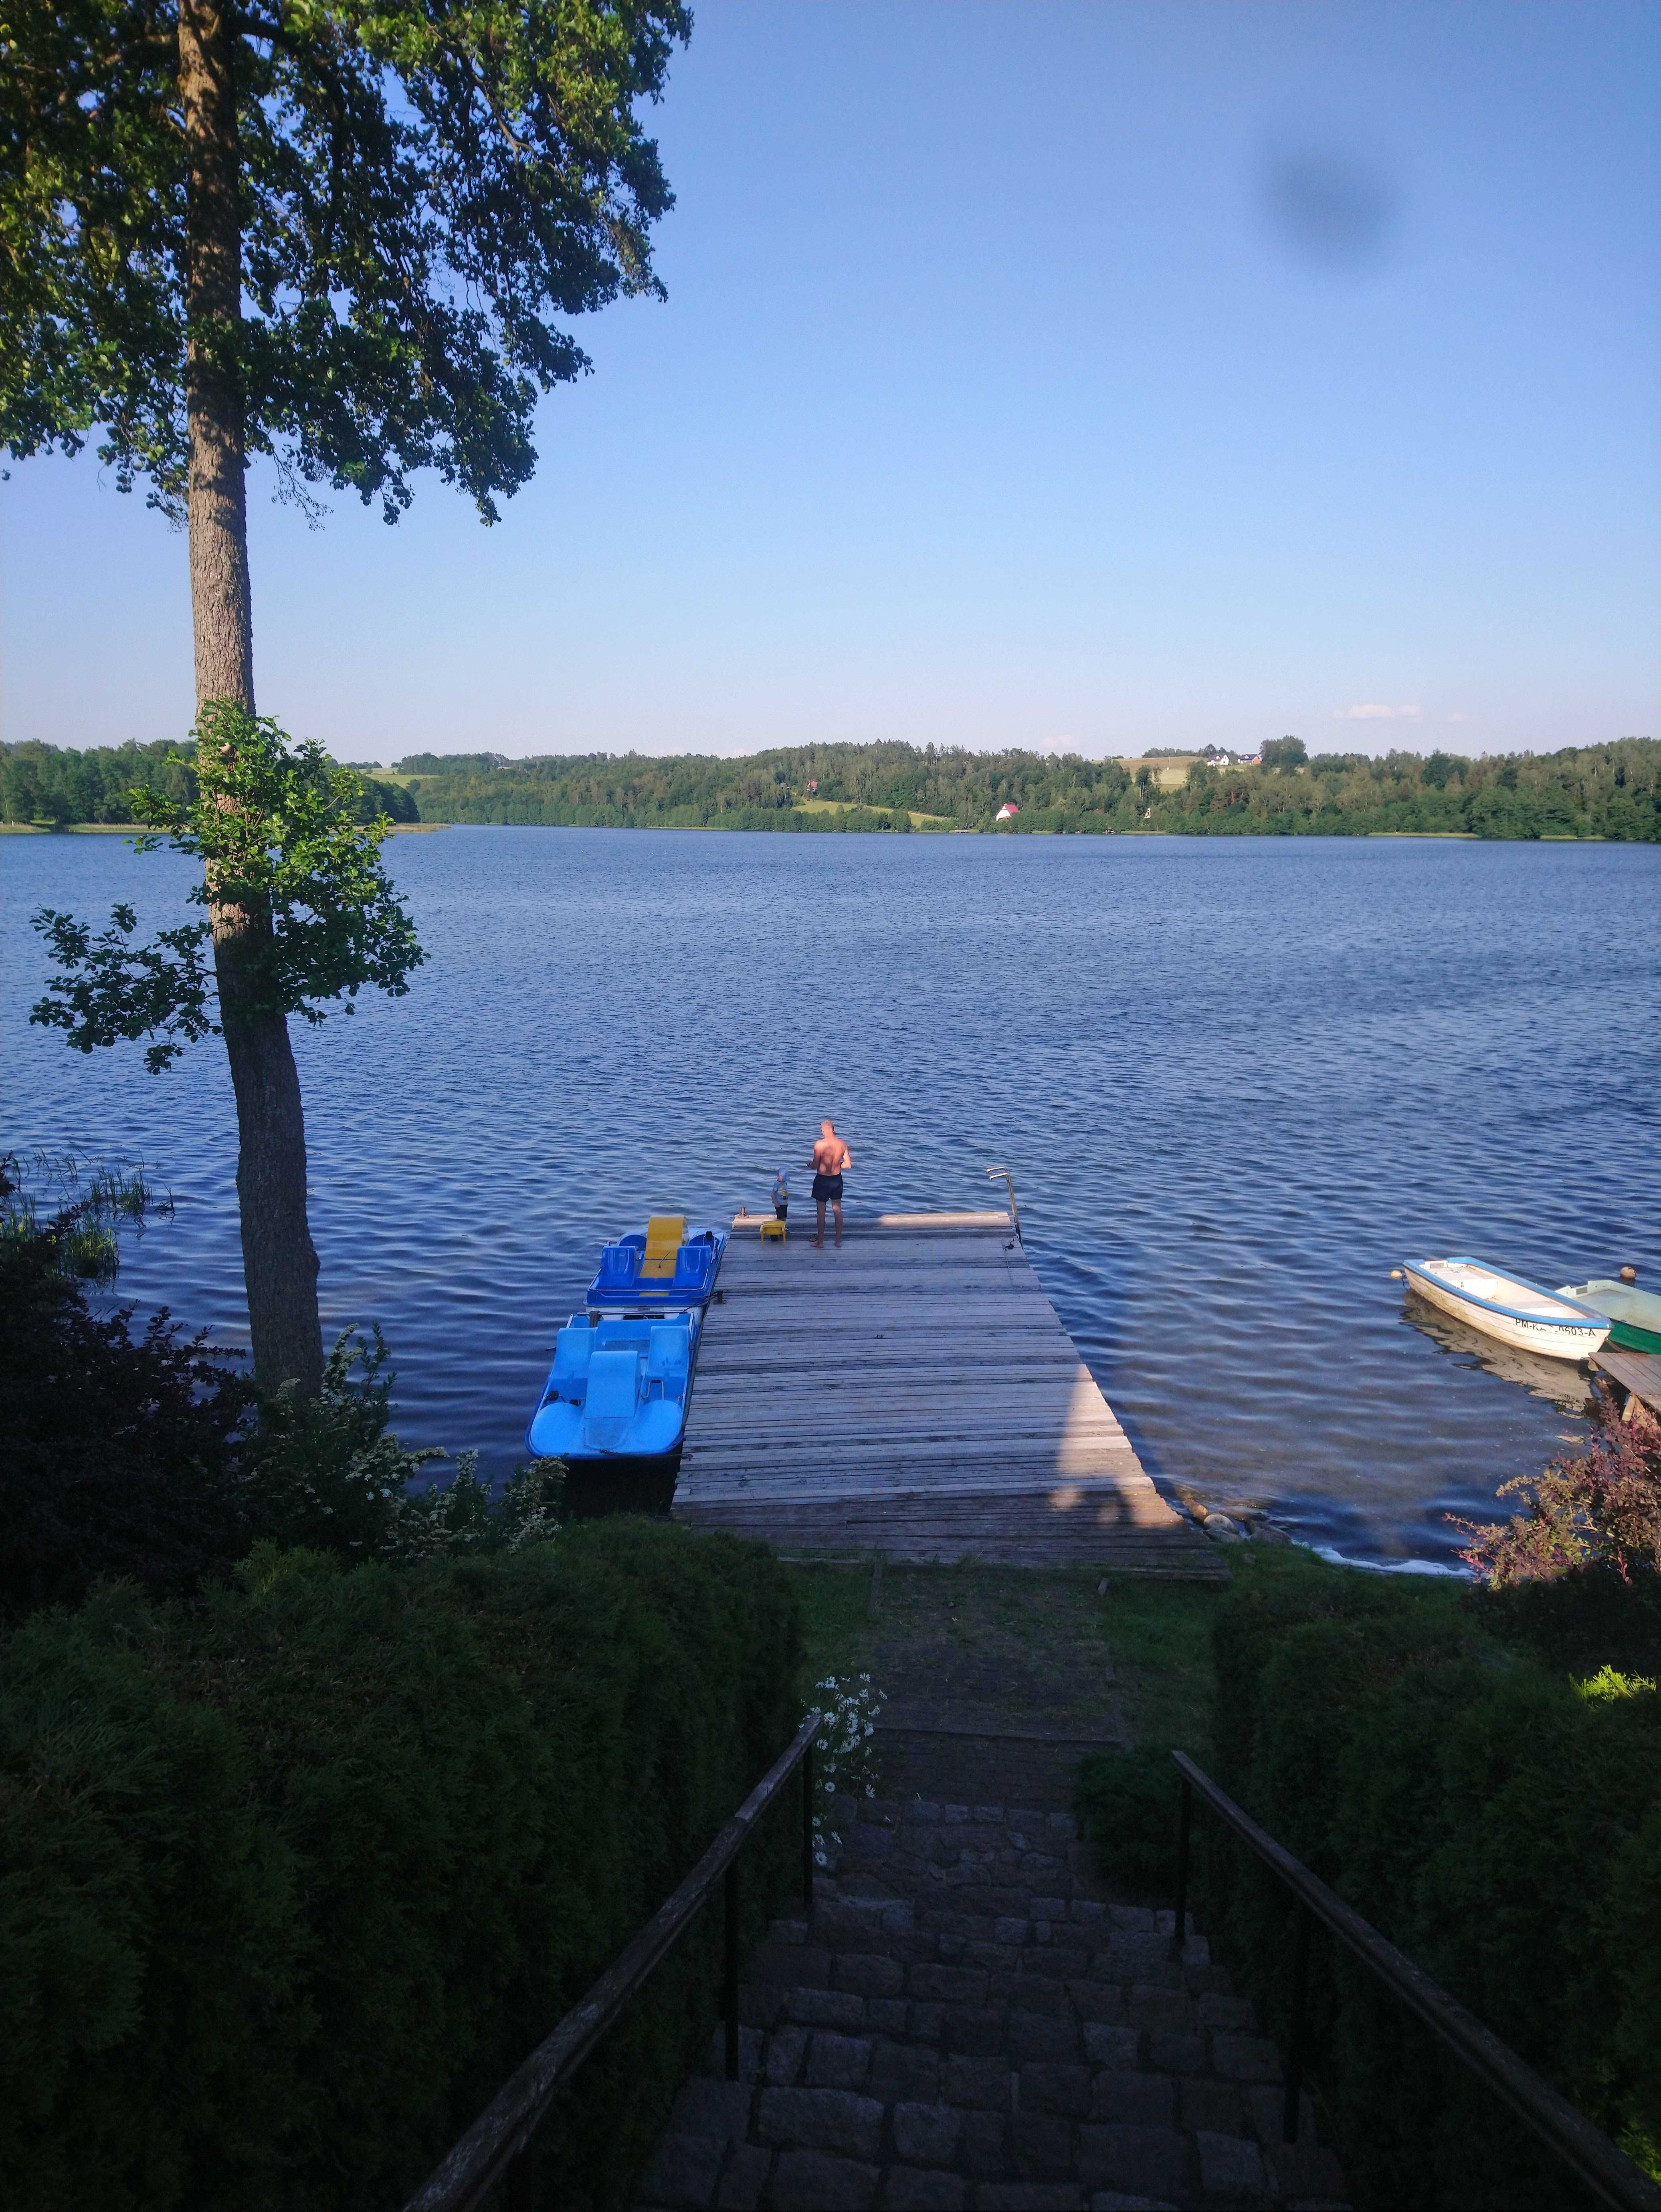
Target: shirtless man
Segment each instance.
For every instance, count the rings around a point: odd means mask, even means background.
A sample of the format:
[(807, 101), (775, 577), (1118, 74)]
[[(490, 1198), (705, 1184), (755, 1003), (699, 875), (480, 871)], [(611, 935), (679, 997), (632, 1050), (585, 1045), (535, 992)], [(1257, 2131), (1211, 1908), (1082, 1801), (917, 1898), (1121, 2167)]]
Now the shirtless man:
[(843, 1236), (843, 1175), (852, 1164), (849, 1150), (836, 1132), (832, 1120), (826, 1118), (822, 1121), (820, 1136), (813, 1148), (811, 1164), (814, 1171), (812, 1194), (817, 1205), (818, 1230), (811, 1243), (822, 1249), (824, 1242), (826, 1206), (828, 1202), (835, 1216), (835, 1243), (839, 1248)]

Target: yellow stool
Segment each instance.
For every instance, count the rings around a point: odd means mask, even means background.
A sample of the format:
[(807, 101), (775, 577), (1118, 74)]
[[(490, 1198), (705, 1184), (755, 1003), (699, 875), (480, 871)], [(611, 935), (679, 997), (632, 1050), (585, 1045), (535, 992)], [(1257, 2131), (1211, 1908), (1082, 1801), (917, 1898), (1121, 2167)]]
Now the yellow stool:
[(759, 1223), (759, 1234), (763, 1242), (770, 1240), (782, 1242), (787, 1240), (787, 1222), (781, 1218), (763, 1217)]

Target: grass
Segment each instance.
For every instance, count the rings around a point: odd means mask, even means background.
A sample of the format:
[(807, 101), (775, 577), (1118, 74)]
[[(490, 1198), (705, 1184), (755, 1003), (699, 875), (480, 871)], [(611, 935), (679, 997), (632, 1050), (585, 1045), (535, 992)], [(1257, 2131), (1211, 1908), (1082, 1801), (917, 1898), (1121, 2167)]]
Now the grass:
[(52, 835), (58, 834), (132, 836), (140, 834), (138, 825), (131, 823), (77, 823), (58, 824), (48, 822), (0, 823), (0, 835)]
[[(889, 1699), (934, 1705), (964, 1704), (1003, 1714), (1011, 1727), (1034, 1721), (1097, 1730), (1109, 1712), (1129, 1742), (1186, 1748), (1203, 1762), (1210, 1753), (1214, 1685), (1210, 1635), (1216, 1609), (1229, 1585), (1080, 1571), (995, 1568), (968, 1561), (950, 1566), (885, 1566), (873, 1601), (872, 1564), (789, 1565), (804, 1618), (803, 1698), (823, 1677), (868, 1672)], [(1228, 1551), (1233, 1584), (1271, 1588), (1359, 1575), (1367, 1571), (1332, 1565), (1300, 1547), (1250, 1542)], [(1465, 1583), (1452, 1578), (1393, 1576), (1390, 1587), (1402, 1608), (1437, 1618), (1462, 1603)]]
[[(818, 799), (793, 801), (792, 811), (815, 813), (845, 813), (866, 804), (859, 802), (837, 802)], [(958, 826), (953, 817), (940, 816), (907, 809), (913, 829), (953, 829)], [(895, 810), (883, 806), (867, 805), (864, 811), (889, 813)]]
[(869, 1673), (888, 1698), (933, 1706), (965, 1705), (1002, 1716), (1012, 1729), (1035, 1723), (1095, 1734), (1107, 1723), (1130, 1735), (1204, 1746), (1208, 1742), (1212, 1686), (1209, 1628), (1222, 1586), (1100, 1574), (1091, 1571), (997, 1568), (965, 1561), (951, 1566), (885, 1566), (873, 1604), (871, 1565), (798, 1565), (790, 1568), (805, 1624), (802, 1695), (825, 1675)]
[(1152, 772), (1154, 788), (1162, 792), (1180, 789), (1185, 785), (1190, 767), (1204, 760), (1202, 754), (1174, 757), (1123, 757), (1117, 763), (1133, 779), (1139, 769), (1145, 767)]

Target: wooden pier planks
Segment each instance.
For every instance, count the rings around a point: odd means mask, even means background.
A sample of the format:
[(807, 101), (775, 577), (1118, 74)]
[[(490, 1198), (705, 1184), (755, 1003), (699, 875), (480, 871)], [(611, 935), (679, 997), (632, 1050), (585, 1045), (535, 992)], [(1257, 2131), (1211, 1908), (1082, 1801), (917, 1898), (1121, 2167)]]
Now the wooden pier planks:
[(1654, 1412), (1661, 1413), (1661, 1354), (1611, 1348), (1606, 1341), (1589, 1364), (1594, 1370), (1600, 1369), (1609, 1374), (1633, 1397), (1640, 1401)]
[(1226, 1571), (1209, 1541), (1161, 1500), (1043, 1291), (1003, 1212), (850, 1218), (842, 1248), (814, 1249), (799, 1222), (784, 1245), (760, 1240), (756, 1216), (737, 1220), (703, 1334), (673, 1514), (691, 1525), (757, 1534), (792, 1553), (880, 1553), (895, 1560), (942, 1560), (970, 1556), (1007, 1565), (1092, 1565), (1112, 1571), (1220, 1578)]

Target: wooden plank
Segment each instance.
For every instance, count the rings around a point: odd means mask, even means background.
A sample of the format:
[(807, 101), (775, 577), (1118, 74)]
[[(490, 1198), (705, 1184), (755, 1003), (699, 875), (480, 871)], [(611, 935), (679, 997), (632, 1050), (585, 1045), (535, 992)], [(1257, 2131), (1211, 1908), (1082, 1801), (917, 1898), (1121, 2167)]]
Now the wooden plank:
[[(747, 1480), (743, 1474), (725, 1472), (702, 1480), (683, 1469), (676, 1491), (677, 1502), (710, 1503), (721, 1498), (751, 1503), (771, 1498), (781, 1504), (824, 1505), (862, 1500), (911, 1498), (922, 1504), (975, 1496), (988, 1501), (1019, 1498), (1043, 1500), (1045, 1511), (1074, 1510), (1105, 1521), (1130, 1517), (1164, 1527), (1170, 1517), (1167, 1507), (1145, 1476), (1104, 1489), (1099, 1474), (1061, 1480), (1031, 1466), (1006, 1474), (994, 1470), (957, 1469), (950, 1479), (930, 1480), (930, 1470), (917, 1468), (848, 1478), (834, 1484), (781, 1481), (758, 1468)], [(1050, 1498), (1076, 1492), (1077, 1505), (1066, 1509), (1050, 1505)]]
[[(1014, 1241), (1007, 1212), (892, 1213), (867, 1217), (844, 1209), (843, 1247), (836, 1247), (833, 1230), (828, 1222), (827, 1249), (844, 1249), (869, 1242), (885, 1243), (898, 1238), (932, 1237), (951, 1242), (979, 1241), (993, 1237)], [(745, 1213), (732, 1218), (733, 1249), (753, 1251), (760, 1248), (760, 1237), (745, 1235), (768, 1217)], [(816, 1217), (811, 1211), (804, 1216), (799, 1205), (789, 1224), (788, 1249), (808, 1241), (816, 1231)], [(800, 1233), (804, 1218), (808, 1231), (805, 1239)]]
[(887, 1499), (784, 1509), (767, 1501), (748, 1510), (725, 1504), (709, 1511), (677, 1507), (677, 1516), (694, 1527), (719, 1527), (763, 1538), (796, 1556), (858, 1556), (879, 1550), (892, 1563), (947, 1563), (968, 1557), (1005, 1566), (1038, 1567), (1074, 1565), (1098, 1571), (1214, 1581), (1227, 1580), (1227, 1568), (1217, 1548), (1185, 1522), (1166, 1527), (1110, 1528), (1012, 1510), (990, 1515), (977, 1499), (964, 1498), (951, 1513), (924, 1521)]
[(1661, 1355), (1610, 1347), (1605, 1343), (1589, 1364), (1605, 1371), (1652, 1411), (1661, 1412)]
[(794, 1470), (763, 1461), (748, 1464), (682, 1462), (678, 1493), (684, 1497), (728, 1492), (827, 1501), (838, 1496), (897, 1494), (910, 1490), (932, 1490), (940, 1494), (974, 1488), (995, 1494), (1068, 1488), (1105, 1481), (1116, 1484), (1119, 1494), (1147, 1498), (1161, 1515), (1168, 1510), (1128, 1453), (1118, 1468), (1098, 1463), (1060, 1471), (1047, 1456), (1019, 1460), (993, 1455), (982, 1461), (946, 1462), (922, 1455), (897, 1462), (873, 1454), (862, 1462), (848, 1462), (829, 1475), (809, 1464)]
[(970, 1553), (1020, 1565), (1077, 1559), (1162, 1572), (1219, 1573), (1216, 1550), (1158, 1495), (1110, 1405), (1078, 1355), (1003, 1213), (849, 1218), (843, 1247), (811, 1248), (797, 1226), (783, 1246), (744, 1234), (758, 1217), (738, 1219), (704, 1331), (674, 1511), (693, 1525), (739, 1528), (813, 1553), (880, 1549), (894, 1558), (951, 1559)]
[(1103, 1420), (1121, 1434), (1119, 1424), (1086, 1374), (1061, 1374), (1013, 1381), (995, 1389), (968, 1379), (943, 1387), (938, 1378), (872, 1378), (857, 1375), (812, 1383), (775, 1382), (773, 1389), (757, 1388), (755, 1376), (732, 1382), (718, 1377), (708, 1392), (694, 1388), (694, 1404), (702, 1398), (703, 1425), (724, 1416), (740, 1421), (746, 1431), (777, 1436), (799, 1428), (834, 1434), (890, 1419), (943, 1419), (947, 1425), (988, 1425), (1061, 1436)]

